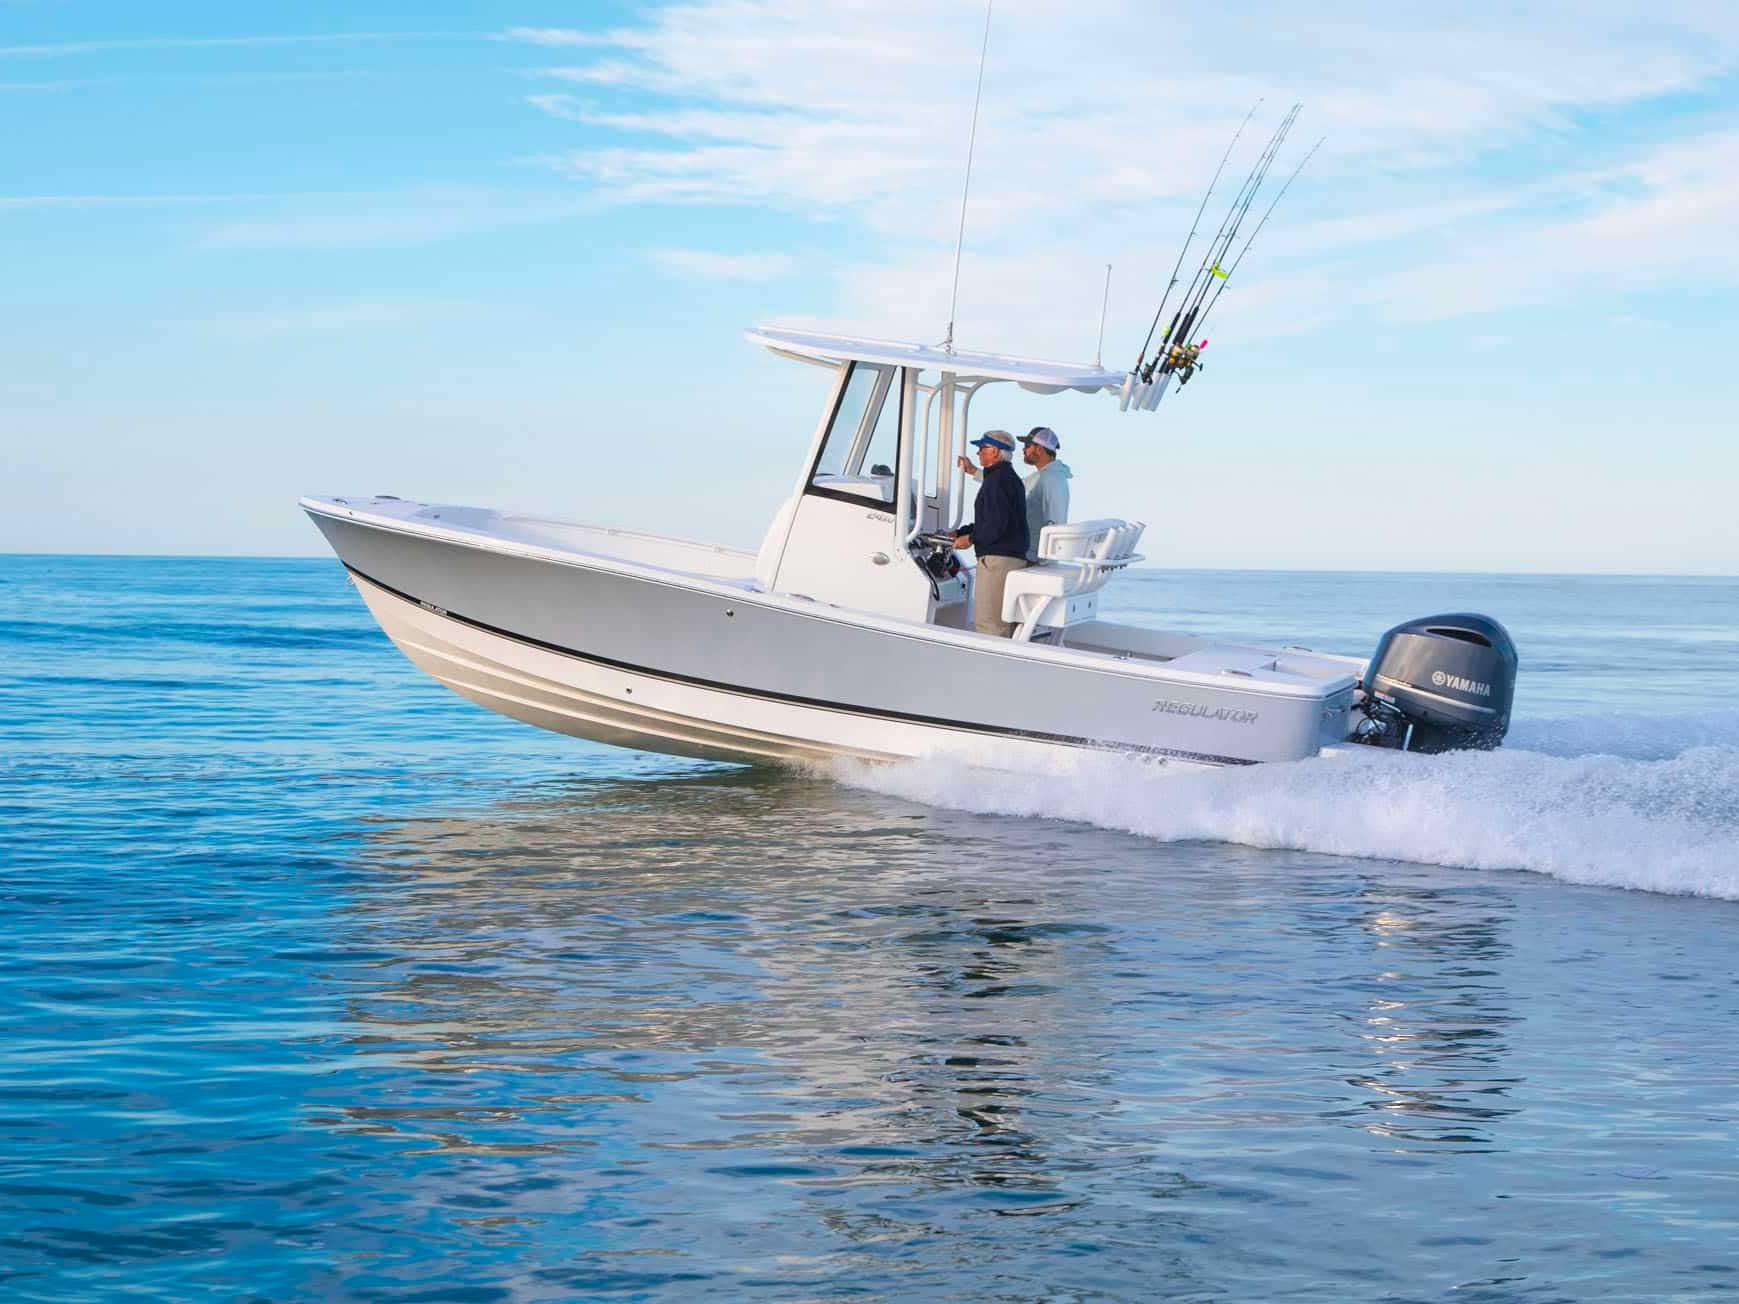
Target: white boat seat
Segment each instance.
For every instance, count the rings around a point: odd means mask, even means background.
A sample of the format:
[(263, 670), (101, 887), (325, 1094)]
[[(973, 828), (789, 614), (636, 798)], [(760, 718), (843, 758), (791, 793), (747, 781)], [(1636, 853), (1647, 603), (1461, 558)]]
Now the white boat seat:
[(1145, 523), (1108, 519), (1048, 526), (1041, 531), (1035, 563), (1007, 575), (1002, 618), (1016, 624), (1015, 640), (1030, 640), (1037, 628), (1061, 629), (1098, 618), (1098, 593), (1117, 570), (1144, 559), (1133, 551), (1145, 529)]

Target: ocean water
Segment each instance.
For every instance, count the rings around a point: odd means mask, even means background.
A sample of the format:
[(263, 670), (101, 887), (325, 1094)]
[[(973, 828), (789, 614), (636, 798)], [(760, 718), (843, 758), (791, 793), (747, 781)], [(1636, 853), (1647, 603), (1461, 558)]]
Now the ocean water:
[(12, 558), (0, 559), (0, 1292), (9, 1300), (1590, 1300), (1695, 1299), (1739, 1290), (1739, 582), (1687, 579), (1143, 573), (1111, 589), (1125, 619), (1365, 653), (1388, 623), (1442, 609), (1485, 609), (1509, 624), (1524, 658), (1512, 744), (1495, 754), (1324, 760), (1179, 778), (1092, 757), (1021, 777), (938, 763), (801, 773), (698, 764), (580, 745), (490, 716), (419, 676), (377, 632), (335, 562)]

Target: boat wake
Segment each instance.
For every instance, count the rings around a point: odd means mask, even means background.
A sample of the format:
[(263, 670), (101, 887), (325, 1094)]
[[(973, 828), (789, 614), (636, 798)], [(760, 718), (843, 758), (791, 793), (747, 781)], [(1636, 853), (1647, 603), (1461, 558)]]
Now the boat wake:
[(1575, 883), (1739, 900), (1739, 711), (1682, 717), (1622, 715), (1517, 722), (1506, 745), (1498, 751), (1409, 756), (1354, 747), (1337, 756), (1184, 775), (1126, 756), (1084, 754), (1059, 759), (1036, 785), (958, 757), (926, 759), (889, 766), (841, 763), (835, 774), (853, 786), (954, 809), (1078, 821), (1162, 841), (1205, 841), (1477, 869), (1523, 869)]

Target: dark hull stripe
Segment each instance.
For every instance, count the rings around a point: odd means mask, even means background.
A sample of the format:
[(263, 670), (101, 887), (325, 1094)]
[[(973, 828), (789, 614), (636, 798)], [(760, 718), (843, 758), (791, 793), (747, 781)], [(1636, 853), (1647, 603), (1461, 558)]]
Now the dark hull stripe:
[(1099, 750), (1112, 750), (1226, 766), (1259, 764), (1253, 760), (1156, 747), (1101, 742), (1083, 737), (968, 722), (884, 709), (872, 709), (769, 690), (751, 689), (738, 685), (644, 666), (554, 644), (452, 612), (391, 586), (344, 562), (347, 572), (381, 590), (445, 618), (492, 635), (572, 659), (646, 677), (754, 699), (773, 701), (861, 717), (931, 726), (987, 736), (1011, 737)]

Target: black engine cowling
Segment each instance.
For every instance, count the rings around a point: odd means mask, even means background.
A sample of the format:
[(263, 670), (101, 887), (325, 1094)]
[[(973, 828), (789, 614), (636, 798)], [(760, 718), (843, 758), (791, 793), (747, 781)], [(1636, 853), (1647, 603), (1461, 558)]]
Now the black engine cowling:
[(1493, 749), (1501, 743), (1509, 726), (1518, 658), (1513, 641), (1499, 621), (1473, 613), (1453, 613), (1414, 620), (1390, 629), (1380, 640), (1364, 681), (1366, 719), (1355, 736), (1361, 741), (1431, 753), (1462, 749)]

